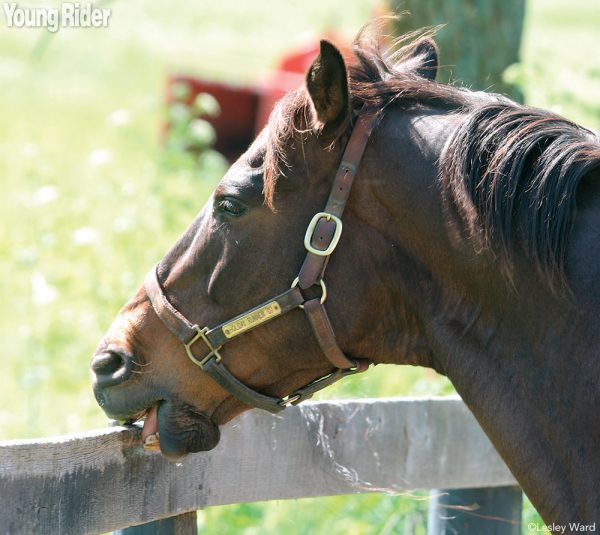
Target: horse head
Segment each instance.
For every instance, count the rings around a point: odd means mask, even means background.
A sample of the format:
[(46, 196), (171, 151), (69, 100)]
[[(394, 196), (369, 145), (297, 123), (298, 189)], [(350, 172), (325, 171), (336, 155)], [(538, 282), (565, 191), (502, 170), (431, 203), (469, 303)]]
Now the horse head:
[[(189, 228), (152, 271), (145, 286), (122, 309), (96, 351), (92, 364), (96, 399), (109, 416), (125, 421), (147, 417), (143, 438), (159, 433), (162, 452), (171, 459), (186, 453), (214, 448), (219, 439), (218, 427), (265, 398), (282, 400), (281, 407), (309, 396), (317, 388), (311, 384), (320, 379), (319, 388), (350, 372), (364, 370), (366, 358), (373, 362), (387, 358), (385, 327), (371, 314), (373, 309), (396, 316), (395, 293), (384, 287), (381, 266), (397, 263), (385, 231), (389, 214), (380, 210), (367, 179), (375, 158), (368, 151), (355, 162), (360, 171), (342, 221), (335, 225), (336, 255), (318, 255), (324, 248), (317, 248), (313, 280), (305, 282), (307, 269), (285, 302), (271, 300), (291, 287), (307, 254), (303, 241), (307, 227), (314, 220), (310, 241), (319, 241), (317, 234), (330, 231), (328, 218), (313, 218), (325, 206), (344, 148), (368, 106), (349, 92), (348, 67), (337, 47), (324, 40), (318, 57), (307, 72), (305, 86), (288, 95), (278, 104), (263, 132), (228, 171)], [(407, 77), (431, 80), (435, 75), (437, 55), (434, 43), (424, 38), (408, 47), (397, 68)], [(302, 309), (304, 303), (319, 302), (311, 323), (330, 322), (320, 304), (327, 297), (326, 309), (336, 332), (327, 326), (324, 335), (342, 349), (327, 359)], [(219, 375), (228, 374), (229, 384), (209, 375), (198, 364), (208, 355), (219, 359)], [(218, 345), (227, 342), (220, 350), (200, 332), (222, 324)], [(182, 341), (177, 338), (177, 327), (171, 330), (163, 315), (182, 317)], [(241, 395), (227, 385), (240, 382)], [(326, 283), (322, 276), (323, 264), (328, 264)], [(186, 322), (190, 330), (187, 355), (186, 344)], [(415, 331), (410, 320), (403, 331)], [(161, 322), (160, 303), (166, 304)], [(291, 308), (284, 316), (281, 306)], [(297, 391), (308, 384), (308, 391)], [(263, 408), (271, 408), (267, 399)]]

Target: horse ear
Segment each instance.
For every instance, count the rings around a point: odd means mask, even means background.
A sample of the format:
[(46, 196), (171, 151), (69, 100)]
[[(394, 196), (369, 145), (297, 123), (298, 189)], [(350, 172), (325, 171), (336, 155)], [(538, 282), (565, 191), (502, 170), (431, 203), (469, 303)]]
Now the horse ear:
[(313, 107), (317, 128), (322, 129), (327, 126), (338, 126), (350, 116), (347, 70), (343, 57), (337, 48), (324, 39), (320, 43), (320, 53), (307, 72), (306, 85)]
[(416, 73), (422, 77), (431, 81), (435, 80), (437, 74), (439, 61), (438, 49), (433, 39), (426, 37), (419, 41), (416, 46), (413, 53), (413, 58), (416, 63), (415, 68)]

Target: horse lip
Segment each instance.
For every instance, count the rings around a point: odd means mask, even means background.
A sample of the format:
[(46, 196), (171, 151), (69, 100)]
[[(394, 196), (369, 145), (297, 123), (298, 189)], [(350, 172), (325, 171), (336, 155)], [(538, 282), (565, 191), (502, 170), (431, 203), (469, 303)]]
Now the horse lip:
[(130, 424), (136, 424), (144, 421), (147, 417), (154, 406), (158, 406), (165, 400), (161, 399), (155, 399), (155, 400), (141, 405), (143, 408), (137, 410), (132, 412), (127, 418), (121, 418), (125, 423)]
[[(156, 429), (159, 433), (160, 449), (163, 456), (169, 460), (175, 461), (191, 453), (211, 450), (218, 444), (220, 437), (220, 432), (218, 427), (207, 414), (180, 400), (170, 400), (157, 406), (157, 425)], [(146, 431), (146, 436), (154, 430), (152, 420)]]
[(142, 421), (145, 420), (151, 409), (157, 402), (154, 402), (146, 408), (141, 410), (134, 414), (129, 418), (126, 421), (127, 424), (134, 424)]
[(114, 411), (111, 406), (111, 401), (105, 392), (101, 390), (99, 391), (95, 391), (95, 396), (99, 405), (108, 417), (128, 425), (134, 424), (143, 420), (147, 415), (153, 406), (165, 400), (159, 397), (147, 399), (137, 404), (132, 408), (124, 409), (117, 407)]

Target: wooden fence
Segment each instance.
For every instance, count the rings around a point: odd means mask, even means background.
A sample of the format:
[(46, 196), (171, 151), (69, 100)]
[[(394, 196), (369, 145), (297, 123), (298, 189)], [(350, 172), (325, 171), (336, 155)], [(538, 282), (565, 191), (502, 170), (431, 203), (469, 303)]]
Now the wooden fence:
[[(140, 445), (138, 428), (116, 427), (56, 438), (0, 442), (0, 534), (95, 534), (124, 529), (124, 534), (196, 534), (195, 511), (209, 506), (267, 500), (373, 492), (398, 492), (417, 489), (468, 489), (449, 493), (437, 493), (430, 503), (429, 533), (445, 533), (449, 523), (503, 517), (494, 521), (499, 528), (485, 533), (519, 533), (521, 494), (514, 479), (462, 401), (455, 397), (427, 399), (383, 399), (306, 403), (275, 416), (258, 410), (248, 412), (222, 429), (222, 441), (212, 452), (193, 454), (178, 463), (169, 463), (160, 454), (145, 452)], [(444, 503), (455, 498), (468, 500), (467, 512), (447, 507)]]

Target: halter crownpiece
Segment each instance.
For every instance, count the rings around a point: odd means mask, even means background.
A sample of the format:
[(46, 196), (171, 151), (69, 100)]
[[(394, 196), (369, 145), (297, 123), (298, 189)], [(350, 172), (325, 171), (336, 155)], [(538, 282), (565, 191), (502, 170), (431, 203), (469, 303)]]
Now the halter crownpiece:
[[(371, 363), (365, 359), (350, 359), (340, 349), (324, 305), (327, 295), (324, 275), (329, 257), (335, 250), (342, 232), (342, 215), (359, 165), (371, 133), (378, 120), (378, 115), (366, 112), (358, 117), (335, 176), (325, 210), (314, 215), (306, 231), (304, 241), (307, 254), (298, 275), (289, 289), (273, 298), (213, 328), (203, 327), (193, 324), (170, 303), (159, 281), (156, 266), (145, 276), (144, 287), (155, 312), (163, 323), (182, 343), (189, 358), (222, 387), (245, 404), (276, 413), (291, 404), (297, 404), (345, 376), (365, 371)], [(236, 378), (225, 366), (220, 351), (223, 345), (232, 339), (296, 308), (303, 308), (313, 332), (324, 354), (334, 367), (333, 371), (313, 381), (282, 398), (265, 395), (249, 387)], [(303, 291), (315, 285), (321, 286), (321, 295), (315, 298), (305, 299)], [(199, 357), (196, 351), (202, 341), (204, 351)]]

